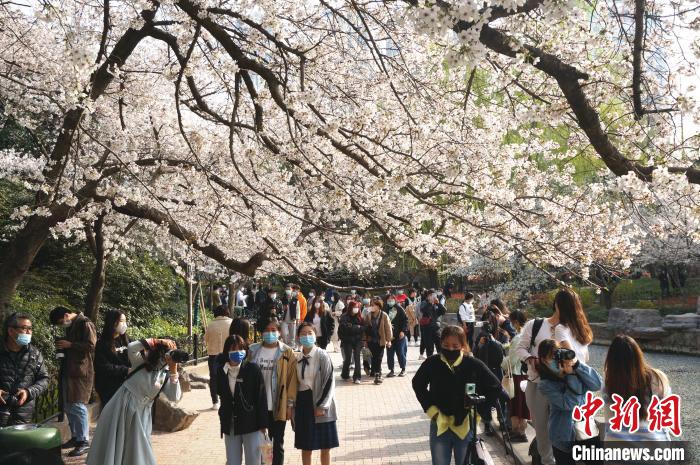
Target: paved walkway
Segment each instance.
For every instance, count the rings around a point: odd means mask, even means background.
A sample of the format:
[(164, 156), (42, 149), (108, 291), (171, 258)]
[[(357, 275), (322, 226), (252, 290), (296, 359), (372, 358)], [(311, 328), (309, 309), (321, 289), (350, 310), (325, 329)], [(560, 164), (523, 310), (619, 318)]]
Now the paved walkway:
[[(332, 464), (364, 465), (397, 464), (431, 465), (428, 438), (429, 423), (414, 395), (411, 385), (411, 380), (419, 365), (417, 347), (409, 347), (407, 377), (386, 379), (382, 385), (376, 386), (367, 378), (361, 386), (341, 381), (337, 368), (336, 401), (339, 416), (338, 425), (340, 447), (331, 451)], [(152, 439), (158, 465), (225, 465), (225, 453), (223, 441), (219, 436), (219, 422), (217, 412), (210, 409), (210, 398), (207, 390), (194, 390), (185, 394), (181, 402), (184, 407), (201, 412), (189, 429), (175, 433), (154, 433)], [(288, 422), (285, 437), (285, 465), (301, 465), (301, 453), (293, 447), (294, 435)], [(490, 437), (488, 443), (495, 465), (507, 465), (513, 463), (511, 458), (504, 455), (502, 445)], [(341, 363), (340, 353), (331, 353), (334, 366), (339, 367)], [(313, 464), (319, 464), (321, 459), (314, 453)]]

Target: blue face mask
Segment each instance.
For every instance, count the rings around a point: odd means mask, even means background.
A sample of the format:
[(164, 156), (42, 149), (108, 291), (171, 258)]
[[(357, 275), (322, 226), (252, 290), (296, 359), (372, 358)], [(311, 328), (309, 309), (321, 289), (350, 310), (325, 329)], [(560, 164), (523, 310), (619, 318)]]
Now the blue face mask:
[(16, 336), (16, 343), (21, 346), (26, 346), (30, 344), (32, 335), (24, 333), (21, 333)]
[(229, 359), (230, 361), (235, 363), (239, 363), (243, 361), (246, 355), (246, 352), (242, 350), (238, 350), (240, 351), (235, 351), (229, 352)]
[(551, 360), (549, 363), (549, 367), (553, 372), (557, 373), (561, 372), (560, 371), (559, 363), (555, 360)]
[(264, 332), (263, 335), (263, 342), (267, 344), (272, 344), (278, 342), (278, 333), (276, 332)]
[(314, 335), (305, 335), (300, 337), (300, 342), (304, 348), (310, 348), (314, 346), (316, 341), (316, 336)]

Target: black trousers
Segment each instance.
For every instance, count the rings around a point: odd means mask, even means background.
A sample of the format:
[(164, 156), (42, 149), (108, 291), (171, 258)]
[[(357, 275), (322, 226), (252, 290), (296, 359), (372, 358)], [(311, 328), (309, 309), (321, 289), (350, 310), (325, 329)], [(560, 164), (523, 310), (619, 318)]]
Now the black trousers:
[(470, 348), (473, 347), (474, 341), (475, 322), (468, 322), (464, 324), (466, 324), (467, 332), (467, 336), (468, 344)]
[(349, 369), (351, 362), (354, 362), (353, 380), (357, 380), (361, 379), (361, 364), (360, 360), (361, 356), (362, 342), (358, 341), (355, 345), (349, 342), (345, 342), (341, 343), (341, 348), (343, 355), (343, 365), (340, 378), (345, 379), (349, 379)]
[(435, 352), (439, 352), (439, 344), (438, 329), (437, 325), (431, 325), (429, 326), (421, 326), (421, 355), (425, 349), (427, 356), (432, 356)]
[(370, 376), (381, 375), (381, 368), (384, 352), (384, 347), (379, 345), (377, 342), (368, 342), (368, 347), (372, 355), (371, 360)]
[(218, 403), (217, 382), (216, 377), (216, 366), (215, 361), (217, 356), (208, 355), (208, 359), (209, 379), (209, 388), (212, 401), (213, 405), (214, 404)]
[(275, 420), (273, 412), (269, 411), (269, 426), (268, 430), (270, 438), (273, 443), (273, 465), (283, 465), (284, 461), (284, 440), (286, 421), (281, 421)]

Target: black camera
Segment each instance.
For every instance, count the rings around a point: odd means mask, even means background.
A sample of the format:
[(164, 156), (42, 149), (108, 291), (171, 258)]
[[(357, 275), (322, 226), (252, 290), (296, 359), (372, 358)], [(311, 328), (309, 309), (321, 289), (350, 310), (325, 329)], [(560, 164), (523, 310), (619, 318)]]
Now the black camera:
[(8, 393), (5, 393), (4, 397), (2, 398), (4, 402), (4, 407), (11, 409), (19, 407), (19, 401), (16, 395)]
[(169, 356), (174, 362), (181, 364), (189, 361), (189, 354), (185, 351), (177, 349), (173, 349), (168, 351), (165, 355)]
[(576, 356), (576, 352), (570, 349), (560, 348), (554, 351), (554, 360), (559, 363), (569, 360), (573, 360)]
[(476, 388), (475, 384), (471, 383), (467, 383), (465, 386), (465, 395), (464, 402), (465, 408), (475, 407), (478, 405), (483, 404), (486, 400), (484, 396), (481, 396), (476, 393)]

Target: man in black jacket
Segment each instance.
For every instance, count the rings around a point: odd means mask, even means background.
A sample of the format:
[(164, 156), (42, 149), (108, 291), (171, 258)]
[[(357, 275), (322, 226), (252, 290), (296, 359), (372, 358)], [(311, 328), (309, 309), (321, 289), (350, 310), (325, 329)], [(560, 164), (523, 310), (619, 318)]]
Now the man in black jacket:
[(394, 354), (396, 354), (399, 362), (399, 366), (401, 370), (398, 376), (402, 378), (405, 374), (407, 349), (408, 319), (404, 309), (397, 303), (394, 295), (389, 295), (386, 302), (384, 310), (389, 316), (392, 327), (392, 343), (390, 347), (387, 347), (387, 364), (390, 371), (387, 375), (388, 378), (395, 376), (394, 369)]
[(435, 292), (431, 292), (425, 302), (421, 303), (420, 314), (421, 336), (425, 345), (427, 356), (430, 357), (435, 351), (439, 353), (439, 324), (438, 319), (446, 313), (446, 309), (440, 302)]
[(30, 316), (15, 312), (4, 321), (4, 339), (0, 351), (0, 427), (31, 422), (36, 398), (47, 388), (49, 377), (41, 353), (31, 345), (32, 327)]

